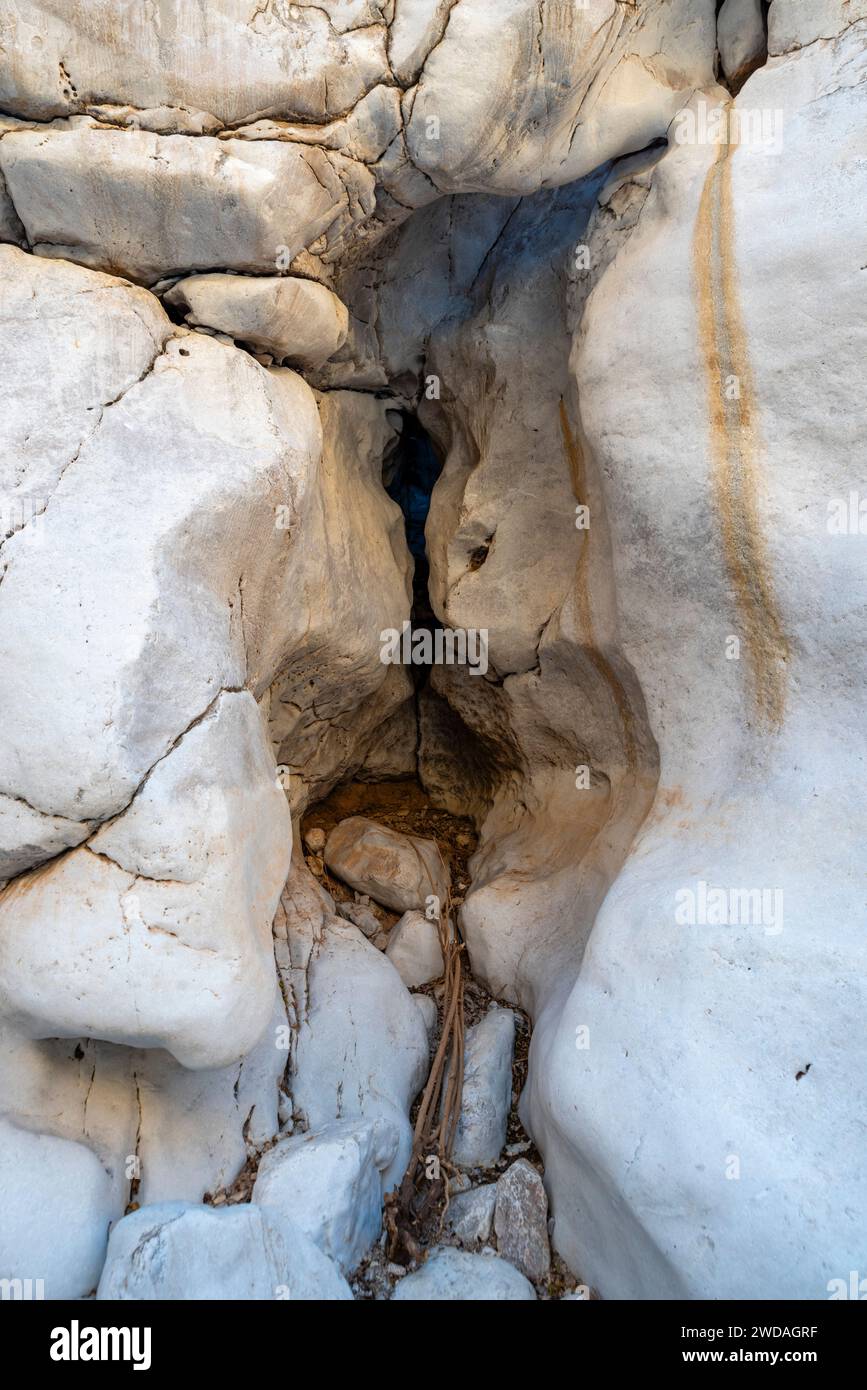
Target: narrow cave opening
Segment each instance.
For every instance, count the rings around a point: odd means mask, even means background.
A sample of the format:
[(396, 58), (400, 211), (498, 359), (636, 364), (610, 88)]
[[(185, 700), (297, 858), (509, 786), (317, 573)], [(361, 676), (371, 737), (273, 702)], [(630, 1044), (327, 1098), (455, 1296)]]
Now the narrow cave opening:
[[(393, 448), (383, 461), (383, 484), (388, 494), (400, 507), (404, 515), (407, 545), (414, 562), (411, 621), (413, 630), (421, 628), (432, 631), (441, 625), (432, 608), (429, 593), (430, 569), (425, 540), (425, 530), (433, 489), (440, 475), (443, 464), (435, 449), (432, 439), (414, 413), (407, 410), (389, 412), (390, 420), (398, 431), (398, 437)], [(429, 672), (429, 667), (421, 667), (416, 676), (417, 683), (422, 683)]]

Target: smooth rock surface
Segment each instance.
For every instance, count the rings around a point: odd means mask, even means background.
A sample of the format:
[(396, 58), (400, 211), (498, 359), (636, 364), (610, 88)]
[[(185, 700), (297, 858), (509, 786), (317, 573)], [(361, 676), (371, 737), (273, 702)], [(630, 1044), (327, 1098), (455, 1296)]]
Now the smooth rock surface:
[(470, 1253), (447, 1247), (435, 1247), (420, 1268), (400, 1281), (392, 1296), (392, 1301), (529, 1301), (537, 1298), (532, 1286), (511, 1264), (495, 1256)]
[(725, 76), (734, 84), (741, 84), (753, 69), (761, 64), (767, 50), (767, 44), (761, 0), (725, 0), (717, 18), (717, 34), (720, 58)]
[(330, 832), (325, 850), (325, 860), (330, 870), (356, 890), (366, 893), (385, 906), (401, 912), (424, 909), (428, 898), (434, 895), (440, 904), (444, 903), (448, 887), (448, 873), (434, 841), (403, 834), (356, 815), (342, 821)]
[(113, 1215), (111, 1180), (94, 1152), (84, 1144), (24, 1129), (4, 1118), (0, 1120), (0, 1192), (2, 1196), (2, 1221), (0, 1225), (0, 1280), (20, 1281), (35, 1292), (18, 1296), (52, 1299), (81, 1299), (94, 1291), (104, 1261), (109, 1224)]
[[(867, 668), (862, 616), (854, 599), (863, 538), (830, 530), (831, 506), (850, 494), (857, 406), (843, 384), (864, 325), (853, 163), (847, 155), (864, 141), (864, 22), (827, 41), (809, 43), (752, 75), (735, 104), (782, 114), (782, 139), (775, 146), (679, 144), (661, 159), (632, 232), (592, 256), (603, 272), (590, 295), (573, 356), (588, 455), (598, 461), (612, 533), (620, 641), (641, 684), (659, 751), (659, 784), (652, 811), (598, 916), (578, 983), (538, 1014), (522, 1118), (544, 1156), (558, 1251), (606, 1298), (827, 1298), (828, 1282), (854, 1266), (867, 1206), (857, 1114), (865, 1071), (863, 891), (852, 876), (865, 817), (859, 706)], [(720, 359), (714, 323), (722, 265), (730, 291), (725, 314), (738, 328), (733, 357)], [(693, 387), (675, 392), (649, 420), (647, 394), (674, 372)], [(742, 405), (719, 414), (720, 373), (740, 380)], [(754, 481), (743, 495), (728, 492), (736, 455)], [(645, 294), (648, 284), (666, 284), (664, 322)], [(792, 407), (793, 373), (810, 379), (809, 400)], [(786, 255), (774, 230), (785, 187)], [(700, 894), (722, 889), (722, 907), (703, 912)], [(804, 313), (822, 322), (820, 339), (798, 326)], [(746, 553), (752, 578), (744, 589), (737, 579)], [(739, 637), (739, 660), (726, 658), (731, 636)], [(672, 449), (691, 464), (672, 473)], [(816, 158), (829, 138), (839, 155)], [(829, 205), (837, 210), (831, 223), (815, 214)], [(724, 226), (714, 261), (706, 249)], [(630, 389), (613, 389), (613, 370)], [(731, 829), (749, 819), (748, 837)]]
[(0, 169), (33, 251), (42, 255), (63, 258), (150, 284), (167, 274), (219, 267), (273, 274), (282, 255), (286, 265), (323, 235), (331, 245), (372, 209), (373, 180), (365, 166), (321, 150), (279, 142), (252, 142), (81, 127), (75, 129), (15, 130), (0, 139)]
[(396, 1127), (383, 1119), (366, 1121), (350, 1120), (326, 1125), (319, 1131), (282, 1140), (262, 1157), (251, 1200), (290, 1219), (328, 1255), (347, 1276), (352, 1273), (381, 1231), (382, 1194), (382, 1174), (392, 1162), (400, 1139)]
[(429, 1071), (429, 1043), (422, 1012), (389, 961), (353, 926), (334, 915), (328, 901), (304, 865), (294, 860), (274, 926), (276, 957), (294, 1032), (290, 1061), (291, 1087), (296, 1112), (312, 1133), (335, 1120), (382, 1118), (396, 1127), (400, 1138), (394, 1158), (382, 1174), (383, 1194), (401, 1182), (411, 1148), (410, 1108)]
[(438, 979), (443, 973), (443, 960), (437, 921), (430, 921), (422, 912), (410, 911), (405, 913), (390, 931), (385, 954), (397, 970), (406, 986), (411, 989)]
[(348, 312), (338, 297), (323, 285), (293, 277), (246, 276), (211, 273), (182, 279), (164, 296), (167, 302), (186, 309), (186, 322), (192, 325), (206, 325), (272, 353), (278, 360), (289, 359), (298, 367), (319, 367), (342, 346), (348, 332)]
[(512, 1102), (512, 1065), (515, 1031), (515, 1016), (512, 1011), (493, 1005), (480, 1022), (468, 1028), (465, 1041), (463, 1090), (460, 1116), (453, 1149), (454, 1162), (464, 1167), (488, 1166), (499, 1158), (506, 1139), (508, 1117)]
[(202, 1300), (232, 1300), (350, 1301), (352, 1293), (335, 1266), (305, 1234), (285, 1218), (259, 1205), (239, 1205), (218, 1209), (179, 1202), (144, 1207), (119, 1221), (111, 1232), (107, 1256), (97, 1293), (98, 1299), (175, 1301)]

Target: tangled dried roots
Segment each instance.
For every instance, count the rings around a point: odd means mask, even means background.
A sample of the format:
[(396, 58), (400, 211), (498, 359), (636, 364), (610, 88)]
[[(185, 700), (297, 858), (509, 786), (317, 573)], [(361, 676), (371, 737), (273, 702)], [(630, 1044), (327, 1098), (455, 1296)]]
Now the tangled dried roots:
[(465, 947), (451, 921), (451, 898), (449, 893), (439, 913), (438, 928), (444, 964), (441, 1035), (417, 1113), (410, 1162), (399, 1188), (385, 1197), (385, 1224), (388, 1237), (388, 1255), (393, 1261), (402, 1255), (416, 1261), (422, 1253), (422, 1243), (434, 1230), (440, 1234), (449, 1203), (448, 1174), (455, 1171), (450, 1159), (461, 1111), (464, 1064), (464, 981), (463, 958)]

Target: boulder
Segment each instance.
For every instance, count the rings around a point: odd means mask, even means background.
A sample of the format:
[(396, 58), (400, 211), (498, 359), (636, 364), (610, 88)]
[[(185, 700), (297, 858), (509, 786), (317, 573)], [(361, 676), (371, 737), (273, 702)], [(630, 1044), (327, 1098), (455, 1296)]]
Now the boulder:
[(412, 996), (423, 1018), (428, 1035), (431, 1040), (435, 1037), (438, 1024), (439, 1013), (436, 1001), (429, 995), (417, 993)]
[(492, 1164), (499, 1158), (506, 1140), (508, 1118), (512, 1102), (512, 1061), (514, 1048), (515, 1016), (511, 1010), (493, 1005), (480, 1022), (467, 1029), (464, 1056), (464, 1073), (461, 1112), (452, 1153), (455, 1163), (467, 1168)]
[(366, 893), (382, 905), (403, 913), (412, 909), (424, 909), (430, 896), (436, 897), (438, 906), (445, 902), (450, 879), (435, 841), (398, 832), (356, 815), (342, 821), (330, 832), (325, 850), (325, 860), (330, 870), (356, 890)]
[(328, 0), (323, 5), (252, 9), (244, 0), (211, 0), (205, 8), (193, 0), (174, 0), (165, 14), (136, 6), (119, 6), (112, 0), (69, 0), (60, 8), (50, 0), (18, 0), (3, 16), (0, 39), (9, 55), (0, 78), (0, 108), (45, 120), (90, 108), (95, 103), (133, 106), (132, 115), (142, 121), (150, 110), (164, 108), (180, 117), (184, 111), (211, 113), (217, 124), (238, 125), (265, 112), (274, 117), (310, 122), (337, 115), (353, 107), (376, 82), (388, 78), (387, 29), (379, 0), (345, 4)]
[(165, 294), (165, 301), (186, 309), (186, 322), (192, 325), (206, 325), (267, 351), (278, 359), (289, 359), (300, 367), (319, 367), (343, 345), (348, 329), (347, 309), (332, 291), (317, 282), (291, 277), (265, 276), (256, 277), (211, 273), (182, 279)]
[(548, 1202), (543, 1181), (536, 1169), (524, 1159), (519, 1159), (509, 1167), (496, 1184), (494, 1224), (499, 1253), (535, 1283), (546, 1279), (550, 1266), (550, 1252), (548, 1230)]
[(116, 1224), (111, 1233), (105, 1265), (97, 1291), (98, 1300), (151, 1300), (160, 1301), (227, 1300), (351, 1301), (351, 1291), (335, 1266), (297, 1226), (276, 1213), (258, 1205), (235, 1205), (218, 1209), (181, 1202), (169, 1202), (141, 1208)]
[(81, 126), (71, 129), (12, 130), (0, 140), (0, 168), (30, 244), (36, 254), (67, 259), (149, 284), (168, 274), (220, 267), (273, 274), (323, 235), (331, 245), (372, 210), (373, 179), (365, 166), (316, 148), (279, 142), (252, 142)]
[(491, 1235), (498, 1188), (496, 1183), (490, 1183), (456, 1194), (450, 1201), (447, 1214), (447, 1225), (462, 1244), (472, 1246), (486, 1243)]
[(392, 1295), (392, 1301), (532, 1301), (537, 1297), (532, 1286), (511, 1264), (494, 1256), (460, 1251), (450, 1247), (434, 1247), (420, 1268), (402, 1279)]
[(4, 1005), (32, 1037), (92, 1035), (133, 1046), (166, 1048), (186, 1066), (211, 1068), (229, 1064), (255, 1047), (271, 1017), (276, 997), (270, 923), (289, 860), (289, 820), (285, 800), (273, 777), (273, 762), (261, 718), (250, 693), (221, 694), (207, 713), (156, 766), (127, 811), (96, 833), (87, 846), (70, 851), (48, 869), (15, 879), (0, 895), (4, 924), (0, 947)]
[(753, 70), (766, 60), (767, 53), (767, 41), (761, 0), (725, 0), (717, 18), (717, 37), (721, 64), (726, 77), (733, 87), (740, 87)]
[(367, 938), (373, 938), (382, 931), (382, 923), (369, 906), (362, 903), (352, 902), (337, 903), (337, 914), (359, 928)]
[(547, 184), (575, 181), (617, 155), (643, 147), (664, 134), (674, 114), (695, 90), (712, 84), (716, 43), (714, 3), (692, 0), (650, 0), (639, 8), (602, 0), (541, 10), (535, 0), (505, 0), (493, 7), (488, 0), (462, 0), (456, 5), (414, 4), (397, 31), (400, 60), (407, 74), (417, 69), (422, 52), (426, 53), (413, 96), (406, 140), (412, 161), (442, 192), (487, 191), (528, 194)]
[[(3, 1219), (0, 1225), (0, 1278), (4, 1286), (4, 1297), (44, 1298), (55, 1300), (75, 1300), (87, 1297), (96, 1288), (105, 1255), (109, 1224), (114, 1214), (111, 1180), (93, 1150), (82, 1143), (24, 1129), (7, 1119), (0, 1119), (0, 1190), (2, 1194)], [(6, 1280), (11, 1281), (12, 1293), (5, 1293)], [(16, 1292), (20, 1280), (23, 1292)]]
[(382, 1172), (383, 1194), (397, 1185), (403, 1176), (411, 1149), (410, 1108), (429, 1070), (429, 1041), (422, 1013), (390, 962), (355, 927), (336, 916), (303, 863), (294, 862), (275, 922), (275, 951), (285, 995), (290, 1000), (294, 1038), (290, 1056), (291, 1086), (295, 1112), (313, 1134), (335, 1120), (384, 1119), (396, 1128), (400, 1139), (393, 1159)]
[(381, 1231), (382, 1175), (395, 1156), (399, 1140), (398, 1129), (391, 1123), (380, 1118), (373, 1120), (345, 1120), (326, 1125), (317, 1132), (284, 1139), (262, 1156), (251, 1200), (290, 1219), (314, 1241), (347, 1276), (352, 1273)]
[(431, 921), (423, 912), (413, 910), (405, 913), (390, 931), (385, 954), (397, 970), (406, 986), (411, 989), (438, 979), (443, 973), (443, 960), (437, 921)]

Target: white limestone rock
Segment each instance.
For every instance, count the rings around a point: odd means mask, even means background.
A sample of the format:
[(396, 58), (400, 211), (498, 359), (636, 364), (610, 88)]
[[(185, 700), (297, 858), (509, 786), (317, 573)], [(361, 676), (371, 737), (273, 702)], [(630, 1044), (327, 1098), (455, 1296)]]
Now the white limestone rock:
[(447, 1215), (447, 1225), (462, 1244), (472, 1246), (484, 1244), (489, 1240), (492, 1232), (497, 1193), (497, 1183), (489, 1183), (457, 1194), (450, 1200)]
[(867, 17), (867, 0), (775, 0), (768, 13), (769, 35), (769, 51), (771, 55), (781, 55), (820, 40), (832, 39), (841, 35), (846, 28)]
[(435, 1000), (429, 995), (415, 992), (412, 996), (422, 1016), (429, 1039), (432, 1042), (436, 1034), (438, 1023), (439, 1011)]
[(190, 1071), (165, 1052), (154, 1048), (144, 1051), (95, 1040), (26, 1039), (5, 1023), (0, 1028), (0, 1112), (14, 1116), (21, 1127), (77, 1142), (84, 1135), (110, 1181), (109, 1219), (120, 1219), (130, 1199), (144, 1204), (168, 1200), (197, 1200), (232, 1184), (253, 1148), (260, 1148), (278, 1132), (277, 1100), (288, 1057), (287, 1021), (280, 999), (259, 1045), (237, 1062), (225, 1068)]
[(165, 296), (166, 301), (187, 309), (186, 322), (209, 326), (272, 353), (276, 359), (290, 359), (299, 367), (319, 367), (343, 345), (348, 329), (348, 313), (341, 301), (324, 285), (294, 277), (253, 277), (212, 273), (181, 279)]
[(109, 1225), (113, 1215), (110, 1178), (91, 1149), (82, 1143), (24, 1129), (5, 1118), (0, 1118), (0, 1183), (3, 1217), (0, 1227), (0, 1280), (20, 1281), (34, 1291), (17, 1296), (53, 1299), (82, 1299), (92, 1292), (97, 1284), (104, 1259)]
[[(28, 355), (15, 384), (20, 403), (0, 417), (5, 456), (21, 461), (31, 477), (23, 500), (40, 501), (44, 511), (19, 528), (1, 549), (5, 570), (0, 596), (0, 653), (6, 674), (0, 692), (0, 791), (44, 813), (76, 820), (102, 820), (124, 809), (150, 769), (223, 690), (250, 684), (257, 696), (274, 674), (290, 637), (290, 619), (265, 620), (286, 569), (290, 531), (314, 481), (321, 435), (313, 395), (294, 372), (267, 373), (243, 353), (170, 325), (150, 295), (71, 265), (57, 265), (1, 247), (23, 296), (42, 280), (66, 293), (43, 296), (40, 315), (28, 324)], [(64, 359), (57, 386), (48, 389), (32, 358), (50, 352)], [(42, 452), (25, 441), (27, 417), (35, 420)], [(7, 304), (6, 333), (16, 332), (17, 296)], [(278, 503), (286, 513), (286, 528), (275, 525)], [(19, 644), (23, 624), (30, 631), (26, 651)], [(44, 615), (39, 626), (29, 622), (34, 610)]]
[(405, 985), (411, 989), (438, 979), (443, 973), (443, 961), (437, 922), (429, 920), (424, 913), (413, 910), (405, 913), (391, 929), (385, 954), (397, 970)]
[(366, 893), (382, 905), (401, 912), (425, 908), (428, 897), (435, 897), (441, 905), (445, 901), (449, 881), (448, 872), (434, 841), (400, 833), (361, 816), (344, 819), (330, 832), (325, 850), (325, 861), (331, 871), (356, 890)]
[(235, 141), (81, 126), (71, 129), (14, 130), (0, 139), (0, 169), (34, 252), (49, 257), (61, 257), (149, 284), (168, 274), (220, 267), (274, 273), (279, 258), (284, 266), (322, 236), (330, 247), (373, 208), (373, 179), (365, 167), (336, 154), (288, 143)]
[[(443, 192), (488, 191), (525, 194), (549, 185), (568, 183), (601, 166), (607, 159), (645, 146), (664, 133), (676, 111), (696, 89), (713, 84), (716, 0), (651, 0), (639, 8), (604, 0), (566, 7), (541, 7), (533, 0), (505, 0), (493, 7), (488, 0), (461, 0), (449, 7), (442, 36), (430, 51), (413, 94), (407, 140), (412, 161)], [(432, 2), (423, 16), (401, 27), (418, 38), (402, 45), (401, 59), (411, 71), (420, 44), (436, 21)]]
[(290, 833), (286, 802), (273, 777), (270, 749), (251, 694), (220, 695), (211, 710), (156, 767), (127, 811), (43, 874), (14, 881), (0, 897), (5, 926), (0, 941), (3, 1008), (32, 1036), (95, 1036), (136, 1046), (168, 1048), (186, 1067), (224, 1066), (254, 1048), (271, 1016), (276, 988), (269, 926), (289, 863)]
[(65, 817), (42, 814), (20, 800), (0, 794), (0, 882), (11, 878), (79, 844), (86, 839), (93, 827), (93, 822), (71, 820)]
[[(622, 648), (640, 680), (660, 755), (659, 785), (653, 809), (602, 908), (575, 988), (551, 992), (536, 1021), (523, 1120), (543, 1154), (555, 1221), (553, 1241), (573, 1269), (608, 1298), (826, 1298), (829, 1281), (855, 1265), (867, 1211), (858, 1111), (865, 1068), (863, 890), (855, 880), (864, 820), (864, 720), (858, 712), (867, 669), (863, 617), (855, 597), (863, 562), (863, 537), (828, 527), (852, 491), (858, 405), (847, 384), (865, 314), (857, 165), (849, 156), (863, 141), (865, 84), (859, 79), (864, 23), (754, 73), (736, 104), (783, 114), (783, 138), (775, 147), (678, 144), (659, 163), (639, 220), (591, 292), (573, 358), (587, 447), (603, 475)], [(741, 381), (740, 394), (720, 415), (720, 371)], [(732, 356), (717, 358), (717, 314), (724, 311)], [(703, 913), (701, 894), (722, 888), (722, 907)], [(793, 380), (810, 380), (808, 396), (793, 403)], [(730, 636), (740, 637), (740, 660), (725, 657)], [(777, 231), (785, 215), (786, 255)], [(678, 390), (658, 391), (677, 374)]]
[(228, 1300), (351, 1301), (351, 1291), (335, 1266), (299, 1228), (277, 1213), (257, 1205), (236, 1205), (217, 1209), (178, 1201), (144, 1207), (124, 1218), (112, 1228), (105, 1265), (97, 1291), (98, 1300), (152, 1300), (159, 1301)]
[(380, 1233), (383, 1189), (381, 1176), (394, 1159), (400, 1137), (395, 1125), (381, 1118), (373, 1120), (348, 1120), (328, 1124), (316, 1132), (284, 1139), (262, 1156), (251, 1200), (284, 1216), (304, 1231), (347, 1276), (352, 1273)]
[(430, 1045), (421, 1011), (389, 961), (355, 927), (334, 916), (324, 894), (302, 862), (294, 861), (275, 923), (275, 953), (286, 997), (290, 1000), (294, 1038), (290, 1061), (292, 1093), (295, 1109), (311, 1133), (336, 1120), (382, 1118), (396, 1126), (400, 1139), (394, 1158), (382, 1174), (383, 1194), (398, 1185), (404, 1173), (411, 1148), (410, 1107), (428, 1074)]
[(167, 107), (209, 113), (220, 122), (237, 125), (261, 115), (314, 122), (343, 112), (357, 103), (369, 88), (388, 75), (384, 5), (377, 0), (324, 0), (317, 5), (251, 7), (245, 0), (212, 0), (204, 7), (195, 0), (175, 0), (162, 11), (136, 5), (118, 6), (114, 0), (69, 0), (60, 7), (48, 0), (16, 0), (5, 8), (0, 27), (0, 43), (8, 55), (0, 82), (0, 108), (44, 120), (111, 101), (141, 109)]
[(467, 1029), (464, 1057), (464, 1072), (461, 1111), (453, 1148), (453, 1159), (459, 1165), (467, 1168), (492, 1164), (500, 1157), (506, 1138), (508, 1117), (512, 1101), (512, 1063), (514, 1047), (515, 1017), (513, 1011), (493, 1005), (480, 1022)]
[(420, 1268), (402, 1279), (392, 1295), (392, 1301), (530, 1301), (536, 1299), (535, 1291), (527, 1279), (509, 1263), (495, 1256), (460, 1251), (450, 1247), (435, 1247)]

